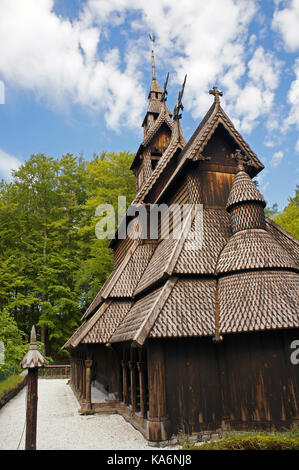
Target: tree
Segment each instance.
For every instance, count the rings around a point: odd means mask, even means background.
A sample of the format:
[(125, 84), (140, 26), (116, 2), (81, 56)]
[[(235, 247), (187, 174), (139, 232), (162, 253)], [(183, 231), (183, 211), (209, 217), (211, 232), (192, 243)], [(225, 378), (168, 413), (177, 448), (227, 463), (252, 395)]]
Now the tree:
[(97, 293), (113, 269), (113, 263), (112, 250), (108, 247), (110, 239), (99, 240), (95, 237), (95, 229), (96, 223), (100, 220), (95, 215), (96, 208), (101, 204), (111, 204), (114, 208), (116, 216), (118, 218), (118, 196), (126, 196), (126, 206), (128, 207), (134, 197), (135, 193), (134, 176), (129, 169), (134, 155), (128, 152), (112, 153), (103, 152), (100, 156), (95, 154), (93, 160), (87, 163), (86, 180), (87, 199), (86, 203), (82, 209), (82, 215), (80, 231), (80, 250), (84, 255), (77, 274), (76, 281), (76, 286), (77, 290), (80, 294), (82, 305), (82, 311), (84, 311)]
[(105, 153), (99, 156), (95, 155), (90, 163), (71, 154), (67, 154), (56, 160), (43, 154), (33, 155), (15, 172), (11, 183), (0, 181), (0, 311), (6, 310), (22, 331), (29, 335), (32, 325), (35, 324), (46, 349), (45, 353), (55, 357), (63, 344), (80, 323), (80, 319), (89, 303), (110, 274), (113, 266), (112, 253), (108, 246), (109, 240), (98, 240), (95, 235), (95, 226), (99, 218), (95, 216), (95, 208), (103, 202), (113, 204), (117, 212), (117, 195), (126, 195), (128, 205), (134, 196), (134, 178), (129, 169), (133, 156), (126, 151), (119, 154)]
[(288, 204), (281, 213), (275, 216), (273, 220), (280, 226), (291, 234), (299, 240), (299, 186), (297, 185), (295, 192), (295, 196), (290, 198)]
[(0, 364), (0, 373), (3, 373), (11, 371), (17, 371), (21, 368), (19, 365), (21, 360), (26, 353), (28, 349), (28, 344), (25, 344), (24, 340), (25, 334), (18, 328), (17, 324), (13, 318), (12, 318), (7, 309), (3, 309), (0, 313), (0, 341), (2, 341), (4, 345), (4, 362)]

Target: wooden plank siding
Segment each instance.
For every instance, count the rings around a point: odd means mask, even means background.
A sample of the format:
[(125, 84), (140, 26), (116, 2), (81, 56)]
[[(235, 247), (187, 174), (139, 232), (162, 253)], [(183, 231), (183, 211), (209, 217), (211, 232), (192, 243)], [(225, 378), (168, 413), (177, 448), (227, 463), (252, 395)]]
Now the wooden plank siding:
[[(189, 434), (201, 431), (223, 429), (245, 429), (259, 427), (263, 429), (288, 426), (299, 421), (299, 368), (290, 363), (291, 341), (298, 338), (298, 330), (288, 330), (249, 333), (225, 335), (223, 342), (216, 344), (209, 338), (164, 339), (163, 344), (163, 355), (165, 359), (165, 374), (167, 409), (167, 415), (170, 421), (170, 432), (176, 434), (182, 431)], [(148, 349), (154, 348), (158, 340), (149, 340)], [(149, 382), (149, 390), (151, 395), (151, 386)]]

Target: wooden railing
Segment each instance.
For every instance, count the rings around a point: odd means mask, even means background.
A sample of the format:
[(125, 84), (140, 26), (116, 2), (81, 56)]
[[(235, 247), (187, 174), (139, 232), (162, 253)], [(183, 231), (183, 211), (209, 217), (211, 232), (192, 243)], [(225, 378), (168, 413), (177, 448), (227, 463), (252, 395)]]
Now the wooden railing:
[(39, 377), (44, 378), (69, 378), (70, 376), (70, 365), (47, 365), (39, 370)]

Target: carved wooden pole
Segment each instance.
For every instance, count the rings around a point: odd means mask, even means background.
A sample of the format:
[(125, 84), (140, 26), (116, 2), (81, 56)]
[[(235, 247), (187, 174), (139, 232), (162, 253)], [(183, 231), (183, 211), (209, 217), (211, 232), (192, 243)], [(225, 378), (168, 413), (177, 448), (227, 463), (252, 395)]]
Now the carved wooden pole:
[(86, 377), (86, 396), (85, 394), (86, 401), (85, 408), (86, 406), (86, 411), (91, 411), (92, 408), (91, 403), (91, 373), (92, 361), (91, 359), (87, 359), (86, 361), (85, 359)]
[(44, 358), (37, 348), (35, 327), (33, 326), (31, 331), (30, 342), (30, 349), (21, 362), (21, 367), (24, 369), (28, 368), (27, 397), (26, 424), (26, 433), (25, 450), (36, 450), (36, 441), (37, 419), (38, 384), (38, 368), (43, 367), (46, 363)]

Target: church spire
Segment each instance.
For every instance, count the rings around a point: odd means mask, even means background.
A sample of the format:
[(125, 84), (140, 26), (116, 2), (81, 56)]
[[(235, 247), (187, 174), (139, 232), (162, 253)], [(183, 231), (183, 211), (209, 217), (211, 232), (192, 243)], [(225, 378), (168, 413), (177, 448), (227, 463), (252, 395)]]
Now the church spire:
[(152, 43), (152, 52), (151, 50), (152, 54), (152, 80), (156, 80), (155, 69), (154, 51), (155, 36), (150, 34), (149, 33), (149, 37)]

